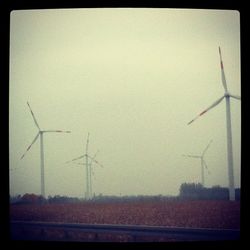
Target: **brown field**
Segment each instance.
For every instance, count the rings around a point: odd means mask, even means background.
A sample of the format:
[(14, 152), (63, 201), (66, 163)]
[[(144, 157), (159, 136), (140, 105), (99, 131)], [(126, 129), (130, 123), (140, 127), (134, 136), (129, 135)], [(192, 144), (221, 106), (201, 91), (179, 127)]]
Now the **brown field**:
[(16, 205), (10, 205), (10, 216), (11, 220), (39, 221), (50, 222), (81, 223), (102, 224), (123, 224), (161, 226), (182, 227), (203, 228), (240, 229), (240, 202), (220, 201), (159, 201), (157, 202), (138, 202), (116, 203), (82, 203), (70, 204)]

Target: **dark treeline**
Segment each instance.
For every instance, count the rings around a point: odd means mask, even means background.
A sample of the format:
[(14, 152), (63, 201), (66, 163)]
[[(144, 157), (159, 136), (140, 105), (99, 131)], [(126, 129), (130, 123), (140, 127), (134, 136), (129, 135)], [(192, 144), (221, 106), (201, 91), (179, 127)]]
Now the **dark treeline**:
[(58, 195), (52, 196), (47, 197), (49, 198), (45, 198), (40, 195), (30, 194), (26, 194), (22, 196), (21, 195), (13, 196), (10, 197), (10, 203), (13, 204), (39, 204), (43, 203), (50, 204), (71, 203), (78, 203), (89, 202), (87, 203), (93, 202), (97, 203), (124, 202), (144, 202), (149, 201), (153, 202), (171, 200), (177, 200), (179, 196), (166, 196), (158, 195), (154, 196), (150, 195), (146, 195), (126, 196), (104, 195), (100, 194), (101, 195), (94, 196), (90, 199), (87, 200), (82, 198), (63, 196)]
[(44, 198), (43, 196), (34, 194), (29, 194), (27, 193), (22, 196), (21, 195), (13, 196), (10, 197), (10, 203), (13, 204), (39, 204), (48, 203), (46, 204), (55, 203), (74, 203), (81, 202), (84, 200), (76, 197), (72, 197), (56, 195), (52, 197), (53, 196), (48, 196), (48, 198)]
[(149, 201), (154, 202), (162, 201), (177, 200), (178, 198), (178, 196), (172, 196), (154, 195), (136, 195), (118, 196), (113, 196), (99, 195), (93, 197), (92, 201), (99, 202), (145, 202)]
[[(218, 186), (214, 186), (210, 188), (203, 187), (200, 183), (184, 183), (180, 185), (179, 195), (175, 196), (151, 195), (117, 196), (98, 194), (100, 195), (94, 195), (91, 199), (87, 200), (82, 198), (63, 196), (58, 195), (52, 196), (48, 196), (48, 198), (45, 198), (40, 195), (32, 194), (24, 194), (23, 196), (19, 195), (10, 197), (10, 204), (49, 204), (68, 203), (93, 202), (97, 203), (116, 202), (154, 202), (165, 201), (188, 200), (229, 200), (229, 192), (228, 188)], [(236, 200), (240, 200), (240, 188), (235, 189)]]

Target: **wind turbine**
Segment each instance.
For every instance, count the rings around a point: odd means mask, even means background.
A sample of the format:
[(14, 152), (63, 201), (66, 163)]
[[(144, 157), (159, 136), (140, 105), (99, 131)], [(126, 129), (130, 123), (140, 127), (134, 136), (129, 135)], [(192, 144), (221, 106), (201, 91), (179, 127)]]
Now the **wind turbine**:
[(22, 160), (31, 147), (36, 141), (40, 135), (40, 158), (41, 176), (41, 194), (44, 198), (45, 196), (45, 185), (44, 168), (44, 151), (43, 138), (43, 134), (48, 132), (63, 133), (70, 133), (70, 131), (52, 130), (41, 130), (36, 119), (34, 114), (28, 102), (27, 103), (27, 104), (29, 108), (35, 124), (36, 125), (38, 129), (38, 133), (37, 134), (30, 145), (28, 147), (25, 152), (21, 157)]
[(224, 95), (214, 102), (213, 104), (203, 111), (201, 113), (188, 123), (188, 125), (195, 121), (197, 119), (205, 113), (216, 106), (225, 98), (226, 102), (226, 112), (227, 132), (227, 147), (228, 167), (229, 188), (229, 199), (232, 201), (236, 200), (235, 199), (235, 193), (234, 180), (233, 163), (233, 159), (232, 138), (231, 120), (230, 103), (230, 99), (231, 97), (237, 99), (237, 100), (241, 100), (241, 96), (234, 95), (228, 92), (226, 81), (222, 59), (221, 50), (219, 46), (220, 63), (221, 67), (221, 73), (222, 83), (225, 91)]
[(209, 175), (210, 173), (208, 169), (207, 165), (204, 159), (205, 152), (206, 152), (212, 142), (212, 140), (211, 140), (201, 155), (182, 155), (186, 157), (196, 158), (200, 159), (201, 163), (201, 176), (202, 184), (203, 188), (205, 186), (204, 175), (204, 165), (208, 171)]
[[(94, 172), (92, 166), (93, 160), (95, 160), (96, 156), (99, 151), (99, 149), (94, 156), (93, 155), (93, 159), (92, 157), (89, 164), (89, 172), (88, 170), (89, 174), (89, 196), (92, 197), (92, 175), (94, 175)], [(76, 163), (74, 164), (81, 165), (86, 165), (86, 163)], [(99, 164), (102, 168), (103, 166)]]
[[(86, 199), (92, 198), (91, 197), (92, 188), (91, 175), (91, 168), (92, 162), (94, 162), (102, 167), (104, 166), (97, 161), (95, 159), (97, 152), (94, 157), (91, 157), (88, 153), (89, 135), (89, 133), (88, 132), (86, 147), (86, 153), (78, 157), (66, 162), (67, 163), (69, 163), (80, 159), (85, 158), (85, 163), (81, 164), (86, 166)], [(89, 159), (91, 160), (89, 164)]]

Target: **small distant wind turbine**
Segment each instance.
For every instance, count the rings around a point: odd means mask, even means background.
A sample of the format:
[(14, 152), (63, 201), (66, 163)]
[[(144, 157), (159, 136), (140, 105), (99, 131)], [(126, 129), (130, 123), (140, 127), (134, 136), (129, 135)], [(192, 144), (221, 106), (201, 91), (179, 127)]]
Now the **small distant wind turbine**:
[(43, 134), (48, 132), (63, 133), (70, 133), (70, 131), (52, 130), (41, 130), (36, 119), (34, 114), (28, 102), (27, 103), (27, 104), (29, 108), (35, 124), (36, 125), (38, 129), (38, 133), (37, 134), (30, 145), (28, 147), (24, 154), (21, 157), (22, 160), (23, 158), (38, 138), (40, 135), (40, 157), (41, 175), (41, 194), (44, 198), (45, 196), (45, 185), (44, 168), (44, 151), (43, 138)]
[(204, 175), (204, 165), (208, 171), (209, 175), (210, 173), (208, 169), (207, 165), (204, 159), (205, 152), (206, 152), (212, 142), (212, 140), (211, 140), (201, 155), (182, 155), (186, 157), (197, 158), (201, 160), (201, 179), (203, 188), (205, 186)]
[[(91, 157), (88, 153), (89, 135), (89, 133), (88, 132), (86, 147), (86, 152), (85, 154), (71, 160), (66, 162), (67, 163), (69, 163), (80, 159), (85, 158), (85, 163), (79, 163), (82, 165), (86, 165), (86, 199), (90, 199), (92, 195), (92, 191), (91, 170), (91, 166), (93, 162), (94, 162), (100, 166), (102, 167), (104, 166), (97, 161), (95, 159), (97, 152), (94, 157)], [(91, 160), (90, 162), (88, 161), (89, 159)]]
[(238, 100), (242, 100), (240, 96), (234, 95), (228, 92), (226, 81), (223, 64), (222, 59), (221, 50), (219, 46), (220, 63), (221, 67), (221, 73), (222, 83), (225, 91), (224, 95), (217, 100), (210, 106), (188, 123), (188, 125), (195, 121), (197, 119), (205, 113), (216, 106), (225, 98), (226, 102), (226, 111), (227, 131), (227, 147), (228, 163), (228, 167), (229, 187), (229, 199), (232, 201), (236, 200), (235, 199), (235, 194), (233, 164), (233, 159), (232, 138), (231, 120), (230, 103), (230, 97), (234, 98)]
[[(89, 172), (88, 170), (89, 174), (89, 196), (92, 197), (92, 175), (94, 175), (94, 172), (92, 166), (93, 160), (95, 160), (96, 156), (99, 151), (97, 151), (95, 155), (94, 154), (93, 158), (91, 158), (89, 165)], [(74, 164), (81, 165), (86, 165), (86, 163), (83, 163), (79, 162), (81, 163), (76, 163)], [(99, 164), (102, 168), (103, 166)]]

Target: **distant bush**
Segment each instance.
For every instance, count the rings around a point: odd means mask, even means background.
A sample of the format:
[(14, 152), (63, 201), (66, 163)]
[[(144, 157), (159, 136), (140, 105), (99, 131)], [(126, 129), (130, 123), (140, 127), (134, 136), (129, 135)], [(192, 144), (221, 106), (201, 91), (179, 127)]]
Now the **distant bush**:
[(54, 203), (72, 203), (81, 202), (82, 200), (82, 199), (71, 197), (56, 195), (52, 197), (53, 196), (49, 196), (47, 199), (40, 195), (32, 194), (34, 193), (30, 194), (27, 193), (22, 196), (21, 195), (11, 196), (10, 197), (10, 203), (13, 204), (35, 204)]
[(71, 197), (65, 196), (55, 195), (54, 197), (50, 196), (49, 196), (47, 200), (49, 204), (50, 203), (58, 203), (56, 204), (61, 203), (76, 203), (81, 201), (80, 199), (75, 197)]
[(20, 195), (16, 195), (14, 196), (10, 196), (10, 203), (13, 204), (17, 204), (21, 202), (21, 200), (22, 196)]
[(12, 203), (19, 204), (40, 204), (46, 202), (46, 200), (43, 196), (34, 194), (33, 193), (31, 194), (26, 193), (26, 194), (22, 195), (24, 196), (19, 195), (15, 197), (10, 199), (11, 204)]
[(136, 195), (118, 196), (100, 195), (96, 196), (95, 195), (91, 201), (92, 202), (106, 202), (108, 203), (113, 202), (117, 203), (122, 202), (158, 202), (160, 201), (175, 200), (179, 198), (175, 196), (151, 195)]

